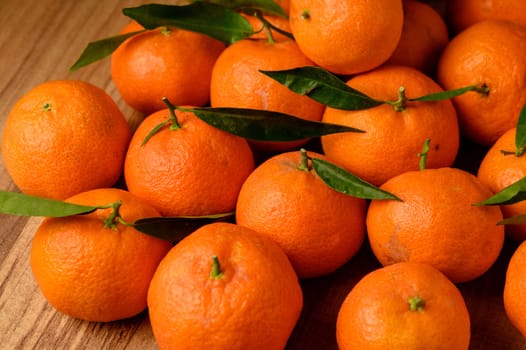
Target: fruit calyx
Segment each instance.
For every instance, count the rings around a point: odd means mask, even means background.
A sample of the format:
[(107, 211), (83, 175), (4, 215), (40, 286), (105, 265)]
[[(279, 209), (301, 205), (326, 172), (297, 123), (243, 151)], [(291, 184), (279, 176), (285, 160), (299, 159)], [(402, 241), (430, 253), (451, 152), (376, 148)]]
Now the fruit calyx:
[(409, 298), (408, 300), (409, 306), (409, 310), (413, 312), (419, 311), (417, 312), (423, 312), (425, 309), (425, 300), (420, 297), (419, 295), (415, 295), (415, 296)]
[(473, 91), (474, 91), (485, 97), (489, 96), (490, 90), (490, 88), (485, 84), (487, 83), (483, 83), (479, 86), (474, 87)]
[(42, 106), (42, 108), (44, 112), (48, 112), (51, 111), (52, 107), (52, 106), (51, 102), (45, 102)]
[(163, 27), (160, 27), (160, 33), (164, 36), (169, 36), (171, 32), (171, 29), (165, 26), (161, 26)]
[(307, 9), (305, 9), (301, 12), (300, 17), (300, 19), (305, 20), (309, 20), (311, 16), (310, 13), (311, 12)]
[(308, 172), (311, 170), (309, 166), (309, 158), (305, 149), (301, 147), (300, 152), (300, 162), (297, 167), (299, 170)]
[(165, 97), (163, 97), (162, 100), (167, 106), (170, 114), (170, 117), (166, 120), (162, 122), (157, 125), (150, 131), (142, 142), (141, 146), (144, 146), (149, 140), (152, 137), (163, 128), (166, 126), (172, 131), (182, 128), (177, 119), (175, 112), (176, 107)]
[(386, 101), (384, 102), (390, 105), (391, 105), (396, 112), (401, 112), (405, 110), (407, 105), (408, 99), (405, 93), (405, 88), (404, 86), (400, 86), (398, 92), (398, 96), (397, 100), (393, 101)]
[(220, 265), (219, 259), (217, 255), (214, 255), (212, 258), (212, 265), (210, 273), (210, 278), (214, 280), (216, 280), (222, 278), (224, 275), (221, 268), (221, 263)]
[(129, 223), (124, 220), (120, 214), (120, 208), (122, 204), (122, 200), (118, 201), (107, 205), (99, 207), (99, 209), (106, 209), (110, 208), (112, 209), (109, 216), (103, 220), (105, 229), (106, 228), (117, 229), (117, 224), (119, 223), (127, 226), (131, 226), (133, 225)]

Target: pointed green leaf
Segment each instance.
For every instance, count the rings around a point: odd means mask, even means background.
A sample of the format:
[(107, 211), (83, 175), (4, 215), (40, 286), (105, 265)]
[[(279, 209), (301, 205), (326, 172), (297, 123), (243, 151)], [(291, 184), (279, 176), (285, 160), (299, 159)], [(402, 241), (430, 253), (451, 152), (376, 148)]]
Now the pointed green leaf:
[(363, 180), (344, 169), (334, 164), (318, 158), (312, 158), (312, 166), (317, 175), (330, 187), (339, 192), (359, 198), (368, 199), (387, 199), (400, 200), (398, 197), (371, 184)]
[(139, 33), (144, 32), (141, 30), (111, 37), (88, 43), (87, 47), (83, 51), (77, 61), (68, 69), (72, 72), (78, 69), (102, 59), (112, 54), (124, 41), (133, 36)]
[(481, 202), (474, 204), (478, 206), (485, 205), (504, 205), (516, 203), (526, 199), (526, 177), (524, 177), (519, 180), (508, 186), (489, 198)]
[(4, 191), (0, 191), (0, 212), (4, 214), (23, 216), (32, 216), (61, 217), (89, 213), (99, 208), (96, 206), (92, 206), (78, 205), (57, 200), (50, 199), (14, 192)]
[(231, 108), (209, 108), (205, 107), (195, 108), (187, 108), (177, 107), (181, 110), (192, 112), (199, 118), (211, 125), (229, 133), (249, 139), (263, 141), (286, 141), (301, 140), (335, 133), (346, 132), (365, 132), (351, 127), (341, 125), (311, 121), (303, 119), (286, 114), (277, 112), (253, 109)]
[[(284, 17), (288, 17), (287, 16), (282, 7), (278, 5), (275, 1), (271, 0), (204, 0), (204, 2), (213, 3), (235, 10), (257, 10), (261, 11), (266, 14)], [(193, 2), (198, 2), (194, 0)]]
[(307, 96), (320, 103), (333, 108), (347, 110), (356, 110), (365, 109), (377, 106), (383, 103), (368, 96), (352, 88), (335, 75), (321, 68), (307, 66), (288, 70), (272, 71), (268, 71), (260, 70), (260, 72), (279, 82), (298, 94)]
[(220, 214), (205, 216), (192, 216), (170, 217), (160, 217), (146, 218), (138, 220), (133, 224), (135, 229), (147, 234), (176, 243), (178, 242), (197, 229), (202, 226), (208, 224), (218, 221), (223, 221), (233, 218), (234, 213), (223, 213), (225, 214)]
[(163, 26), (169, 26), (192, 31), (207, 35), (223, 42), (229, 44), (248, 37), (253, 34), (253, 30), (250, 24), (245, 18), (235, 11), (226, 7), (207, 2), (195, 2), (189, 5), (175, 5), (149, 4), (131, 8), (124, 8), (123, 13), (127, 16), (133, 19), (147, 29), (152, 29)]
[(503, 219), (497, 222), (497, 225), (511, 225), (526, 224), (526, 214), (520, 214), (507, 218)]
[(450, 99), (471, 91), (478, 91), (481, 87), (477, 85), (472, 85), (456, 89), (443, 91), (426, 95), (420, 97), (407, 99), (410, 101), (429, 101), (427, 102), (436, 101)]
[(521, 152), (526, 146), (526, 104), (522, 107), (516, 127), (515, 143), (517, 151), (517, 152), (521, 153)]

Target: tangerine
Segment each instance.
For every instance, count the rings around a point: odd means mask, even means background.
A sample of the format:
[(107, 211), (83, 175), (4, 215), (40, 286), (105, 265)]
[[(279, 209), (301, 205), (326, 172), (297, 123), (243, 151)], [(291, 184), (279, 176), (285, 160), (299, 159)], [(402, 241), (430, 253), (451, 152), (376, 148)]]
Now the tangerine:
[[(162, 98), (166, 96), (174, 105), (189, 105), (202, 106), (208, 103), (210, 98), (210, 82), (212, 69), (216, 59), (225, 47), (223, 43), (206, 35), (186, 30), (169, 27), (163, 27), (153, 30), (149, 30), (135, 35), (128, 39), (115, 50), (111, 57), (111, 77), (122, 98), (133, 108), (145, 114), (150, 114), (165, 107)], [(123, 33), (143, 29), (137, 22), (130, 22), (122, 31)]]
[[(159, 210), (163, 216), (195, 216), (224, 213), (234, 210), (239, 190), (246, 178), (254, 168), (254, 159), (252, 151), (246, 140), (216, 128), (206, 123), (189, 111), (172, 111), (168, 108), (156, 112), (146, 117), (138, 127), (131, 140), (125, 160), (124, 171), (124, 179), (129, 191), (148, 202)], [(164, 125), (153, 136), (149, 137), (150, 133), (160, 125)]]
[(521, 108), (526, 102), (526, 95), (522, 92), (526, 90), (526, 62), (526, 27), (511, 22), (496, 20), (486, 20), (475, 24), (453, 37), (443, 51), (438, 63), (437, 76), (438, 82), (447, 90), (473, 85), (482, 88), (477, 92), (466, 93), (456, 97), (452, 100), (458, 115), (461, 133), (468, 139), (483, 146), (488, 146), (494, 143), (502, 134), (516, 125)]
[(401, 36), (398, 45), (386, 64), (397, 65), (404, 65), (416, 68), (431, 76), (435, 76), (436, 67), (441, 53), (449, 41), (449, 35), (447, 26), (445, 20), (435, 8), (426, 3), (414, 0), (403, 0), (404, 18), (404, 22)]
[(463, 297), (457, 287), (442, 273), (429, 265), (409, 262), (401, 262), (374, 270), (362, 278), (351, 290), (342, 304), (337, 317), (336, 332), (338, 345), (340, 350), (363, 349), (460, 349), (468, 349), (470, 341), (470, 315)]
[(214, 223), (203, 226), (178, 243), (161, 262), (152, 280), (148, 293), (148, 305), (151, 324), (156, 341), (161, 349), (284, 349), (287, 341), (299, 318), (303, 303), (302, 291), (296, 275), (284, 252), (271, 240), (247, 228), (228, 223)]
[(343, 75), (356, 74), (373, 69), (386, 62), (393, 53), (397, 46), (401, 36), (403, 24), (403, 8), (401, 0), (358, 1), (350, 2), (345, 2), (333, 0), (291, 0), (289, 7), (290, 26), (294, 38), (305, 55), (315, 63), (333, 73)]
[(526, 338), (526, 303), (524, 303), (526, 295), (526, 273), (525, 269), (526, 263), (526, 243), (522, 242), (515, 250), (508, 264), (506, 272), (503, 294), (503, 301), (506, 314), (513, 326)]
[[(278, 154), (268, 159), (257, 167), (247, 178), (240, 191), (236, 208), (236, 221), (239, 225), (248, 227), (275, 240), (286, 253), (300, 278), (309, 278), (328, 274), (334, 272), (356, 254), (360, 248), (365, 236), (365, 200), (350, 196), (333, 190), (320, 179), (313, 170), (305, 152), (292, 151)], [(314, 152), (309, 152), (309, 156), (327, 160), (329, 158)]]
[(479, 277), (491, 267), (500, 254), (504, 240), (504, 228), (496, 223), (503, 218), (499, 206), (474, 206), (494, 194), (476, 176), (461, 169), (444, 167), (437, 169), (428, 169), (406, 172), (387, 181), (380, 188), (393, 194), (403, 201), (372, 200), (367, 213), (366, 224), (369, 241), (374, 254), (383, 266), (403, 261), (426, 263), (431, 265), (439, 270), (455, 283), (469, 281)]
[(504, 0), (494, 1), (472, 0), (456, 0), (454, 1), (448, 1), (445, 10), (445, 14), (450, 28), (453, 33), (458, 33), (472, 25), (483, 20), (493, 19), (508, 20), (526, 26), (526, 3), (522, 0)]
[[(515, 141), (516, 127), (504, 133), (490, 148), (485, 154), (479, 166), (477, 176), (481, 182), (487, 185), (493, 193), (501, 192), (501, 190), (526, 176), (526, 160), (521, 151), (516, 149)], [(526, 200), (508, 205), (500, 205), (504, 218), (509, 218), (518, 215), (526, 213)], [(526, 224), (514, 224), (505, 226), (506, 235), (515, 240), (521, 241), (526, 239)]]
[(76, 80), (53, 80), (39, 84), (23, 95), (15, 104), (8, 115), (2, 137), (2, 155), (5, 168), (20, 191), (32, 195), (62, 200), (75, 194), (100, 187), (112, 187), (122, 174), (123, 163), (131, 132), (127, 121), (115, 102), (104, 90), (87, 82)]
[(173, 245), (169, 242), (141, 233), (134, 228), (115, 220), (115, 215), (130, 223), (142, 218), (159, 216), (158, 211), (127, 191), (111, 188), (101, 188), (80, 193), (67, 199), (67, 202), (83, 205), (98, 206), (121, 202), (121, 206), (97, 210), (89, 214), (55, 218), (45, 218), (37, 229), (31, 246), (30, 261), (32, 272), (43, 295), (54, 308), (67, 315), (88, 321), (107, 322), (131, 317), (138, 314), (146, 309), (147, 291), (152, 277), (160, 261)]
[(392, 101), (372, 108), (350, 111), (327, 107), (323, 115), (322, 122), (351, 126), (365, 131), (365, 133), (339, 133), (320, 137), (324, 153), (352, 173), (368, 182), (379, 185), (393, 177), (407, 171), (420, 169), (418, 155), (426, 138), (431, 140), (430, 151), (428, 155), (427, 165), (430, 169), (452, 165), (458, 152), (460, 139), (456, 112), (450, 100), (428, 102), (412, 101), (408, 99), (443, 91), (436, 82), (419, 70), (410, 67), (386, 65), (366, 73), (356, 75), (347, 81), (347, 85), (375, 99), (382, 101)]

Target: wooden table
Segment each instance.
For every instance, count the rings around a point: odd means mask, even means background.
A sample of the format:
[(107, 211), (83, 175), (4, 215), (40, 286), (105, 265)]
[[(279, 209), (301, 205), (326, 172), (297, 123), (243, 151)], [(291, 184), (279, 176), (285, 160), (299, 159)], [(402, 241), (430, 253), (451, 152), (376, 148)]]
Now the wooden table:
[[(148, 2), (139, 0), (113, 1), (85, 0), (81, 1), (53, 0), (0, 0), (0, 92), (0, 130), (2, 130), (8, 113), (14, 102), (35, 85), (51, 79), (82, 79), (105, 89), (113, 96), (134, 127), (141, 117), (123, 103), (110, 79), (108, 59), (70, 74), (68, 69), (89, 41), (115, 34), (128, 21), (121, 13), (122, 8)], [(28, 262), (29, 248), (33, 234), (41, 219), (0, 215), (0, 348), (6, 349), (157, 349), (145, 312), (131, 319), (104, 324), (79, 321), (57, 313), (46, 302), (33, 279)], [(335, 334), (335, 321), (339, 306), (350, 289), (363, 275), (379, 266), (366, 244), (359, 254), (337, 272), (326, 277), (302, 281), (305, 299), (304, 311), (289, 341), (287, 349), (336, 349)], [(472, 319), (472, 340), (470, 349), (526, 349), (526, 342), (507, 320), (502, 305), (502, 290), (507, 262), (517, 243), (507, 242), (501, 256), (491, 270), (475, 281), (458, 285), (466, 300)], [(463, 145), (458, 164), (471, 170), (484, 151), (471, 145)], [(0, 162), (0, 188), (4, 190), (17, 190), (4, 169)]]

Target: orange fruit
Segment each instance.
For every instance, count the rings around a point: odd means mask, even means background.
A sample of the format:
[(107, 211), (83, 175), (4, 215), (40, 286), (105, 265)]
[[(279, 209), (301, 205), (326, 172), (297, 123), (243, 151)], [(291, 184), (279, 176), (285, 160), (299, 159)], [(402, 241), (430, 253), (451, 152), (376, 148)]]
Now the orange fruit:
[(508, 264), (507, 268), (503, 293), (503, 301), (506, 314), (513, 326), (518, 329), (523, 336), (526, 337), (526, 304), (524, 301), (526, 297), (526, 273), (525, 269), (526, 263), (526, 242), (522, 242), (515, 250)]
[(185, 238), (172, 249), (161, 262), (152, 280), (148, 293), (148, 307), (153, 332), (160, 349), (283, 349), (300, 315), (303, 303), (302, 291), (295, 273), (286, 256), (276, 243), (247, 228), (227, 223), (214, 223), (202, 227)]
[[(459, 148), (459, 133), (457, 117), (451, 101), (447, 100), (432, 102), (412, 102), (407, 100), (396, 106), (385, 104), (364, 110), (348, 111), (327, 107), (321, 121), (355, 127), (365, 131), (365, 133), (340, 133), (321, 137), (321, 143), (325, 154), (359, 177), (378, 186), (391, 178), (406, 171), (419, 169), (419, 159), (417, 155), (421, 150), (425, 140), (430, 138), (431, 142), (427, 163), (428, 168), (448, 167), (454, 162)], [(378, 100), (395, 101), (399, 99), (399, 88), (404, 86), (406, 98), (414, 98), (433, 93), (443, 91), (437, 83), (420, 71), (406, 66), (383, 66), (372, 71), (354, 76), (346, 84)]]
[(490, 197), (493, 193), (472, 174), (456, 168), (441, 168), (407, 172), (391, 179), (380, 187), (396, 196), (403, 201), (385, 200), (372, 200), (367, 213), (366, 224), (369, 241), (374, 254), (383, 266), (403, 261), (426, 263), (438, 269), (455, 283), (469, 281), (479, 277), (491, 267), (499, 255), (504, 241), (504, 228), (496, 223), (502, 219), (500, 207), (480, 206), (473, 205)]
[(110, 96), (102, 89), (86, 82), (74, 80), (53, 80), (37, 85), (21, 97), (12, 108), (7, 118), (2, 137), (2, 154), (4, 165), (14, 182), (22, 192), (33, 195), (57, 199), (64, 199), (75, 194), (95, 188), (113, 186), (121, 175), (124, 158), (130, 137), (130, 129), (124, 116)]
[[(111, 221), (114, 226), (105, 226), (105, 220), (109, 218), (113, 209), (97, 209), (94, 213), (58, 218), (47, 218), (42, 221), (35, 234), (31, 247), (30, 257), (31, 269), (41, 291), (50, 304), (60, 312), (73, 317), (89, 321), (106, 322), (132, 317), (145, 310), (148, 287), (157, 265), (172, 246), (170, 242), (155, 238), (142, 233), (130, 226)], [(84, 205), (100, 206), (122, 201), (118, 212), (121, 218), (130, 223), (142, 218), (159, 216), (158, 211), (124, 190), (104, 188), (83, 192), (67, 199), (68, 202)]]
[(521, 109), (526, 102), (526, 80), (520, 77), (526, 76), (526, 27), (506, 21), (489, 20), (476, 23), (453, 38), (445, 48), (439, 61), (437, 73), (438, 82), (447, 90), (473, 85), (485, 86), (488, 92), (469, 92), (452, 99), (457, 111), (461, 132), (469, 139), (479, 144), (488, 146), (492, 144), (505, 132), (515, 126)]
[(318, 65), (336, 74), (355, 74), (370, 70), (379, 66), (389, 59), (397, 46), (401, 36), (403, 24), (403, 8), (401, 0), (390, 0), (347, 2), (332, 0), (291, 0), (289, 10), (290, 25), (292, 33), (299, 46), (306, 56)]
[[(286, 253), (300, 278), (316, 277), (334, 272), (358, 252), (365, 237), (365, 200), (353, 197), (333, 190), (320, 179), (297, 150), (276, 155), (268, 159), (256, 168), (247, 178), (240, 191), (236, 208), (236, 221), (239, 225), (248, 227), (271, 238), (279, 244)], [(329, 160), (325, 156), (309, 151), (308, 156)]]
[(448, 1), (444, 11), (449, 25), (453, 33), (457, 33), (480, 21), (492, 19), (510, 20), (522, 25), (526, 26), (526, 3), (522, 0), (503, 0), (495, 1), (473, 0), (457, 0), (453, 1)]
[(393, 53), (386, 63), (396, 65), (405, 65), (419, 69), (431, 76), (434, 76), (439, 57), (442, 51), (449, 41), (448, 29), (445, 21), (439, 12), (429, 4), (414, 0), (404, 0), (403, 4), (404, 14), (404, 22), (401, 36), (398, 45)]
[[(115, 50), (111, 57), (111, 77), (118, 91), (124, 100), (133, 108), (145, 114), (150, 114), (165, 107), (161, 99), (166, 96), (174, 105), (191, 105), (202, 106), (209, 102), (211, 73), (215, 61), (225, 46), (219, 41), (205, 35), (181, 29), (163, 27), (138, 34), (128, 39)], [(133, 22), (121, 32), (129, 32), (141, 29), (139, 25)]]
[(175, 123), (171, 122), (156, 133), (143, 145), (147, 135), (160, 124), (169, 121), (170, 113), (167, 108), (154, 113), (144, 119), (132, 137), (125, 161), (124, 176), (128, 190), (157, 208), (164, 216), (179, 216), (183, 215), (196, 216), (229, 212), (234, 210), (238, 194), (242, 184), (254, 167), (254, 157), (246, 140), (223, 131), (206, 123), (190, 112), (175, 111), (179, 127), (174, 129)]
[[(274, 111), (289, 114), (303, 119), (320, 121), (325, 106), (307, 97), (297, 94), (278, 82), (263, 74), (258, 70), (281, 70), (313, 65), (312, 61), (306, 58), (300, 50), (295, 42), (291, 40), (273, 43), (263, 40), (241, 40), (231, 45), (223, 51), (217, 60), (212, 72), (211, 91), (211, 107), (232, 107), (247, 108)], [(285, 142), (251, 142), (252, 145), (259, 149), (274, 151), (281, 151), (290, 150), (305, 144), (307, 140)]]
[(340, 307), (337, 319), (336, 332), (338, 345), (340, 350), (363, 349), (464, 349), (468, 349), (470, 341), (470, 316), (463, 297), (458, 289), (444, 274), (427, 264), (402, 262), (374, 270), (363, 277), (351, 290)]
[[(484, 156), (479, 166), (477, 175), (481, 182), (485, 184), (490, 188), (492, 192), (496, 193), (502, 190), (506, 187), (526, 176), (526, 157), (522, 154), (515, 154), (516, 150), (515, 139), (516, 128), (513, 128), (504, 133), (491, 147)], [(502, 205), (501, 208), (504, 218), (509, 218), (513, 216), (526, 213), (526, 201), (522, 201), (517, 203), (509, 205)], [(526, 224), (505, 225), (506, 234), (514, 240), (521, 241), (526, 239)]]

